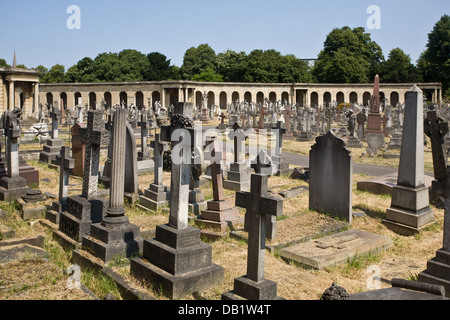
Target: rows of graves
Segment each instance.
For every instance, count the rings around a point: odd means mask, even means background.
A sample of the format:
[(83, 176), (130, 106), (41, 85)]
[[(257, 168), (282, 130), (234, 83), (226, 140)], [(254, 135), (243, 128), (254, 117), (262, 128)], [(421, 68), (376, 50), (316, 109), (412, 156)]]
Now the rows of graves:
[[(238, 102), (228, 107), (227, 114), (208, 110), (206, 96), (200, 109), (189, 103), (179, 103), (166, 109), (157, 102), (146, 110), (121, 106), (85, 110), (79, 106), (72, 117), (65, 115), (64, 120), (72, 123), (72, 149), (65, 145), (58, 137), (58, 124), (63, 119), (57, 107), (50, 106), (51, 129), (49, 138), (39, 157), (39, 161), (59, 167), (59, 192), (50, 210), (39, 204), (45, 199), (41, 191), (29, 188), (19, 169), (20, 109), (5, 112), (1, 121), (5, 139), (5, 175), (0, 180), (0, 200), (7, 202), (18, 200), (23, 219), (37, 218), (42, 210), (53, 229), (53, 237), (71, 249), (78, 258), (92, 256), (106, 265), (120, 255), (130, 260), (130, 276), (159, 290), (166, 296), (175, 299), (216, 286), (224, 280), (224, 267), (213, 263), (213, 247), (205, 239), (216, 240), (231, 234), (237, 224), (243, 223), (248, 247), (246, 274), (235, 279), (233, 291), (223, 293), (222, 299), (237, 299), (260, 300), (281, 299), (277, 293), (277, 283), (265, 278), (265, 241), (274, 237), (278, 217), (283, 216), (283, 198), (268, 192), (268, 180), (275, 175), (288, 176), (292, 171), (282, 152), (283, 140), (316, 141), (309, 154), (309, 209), (327, 213), (347, 226), (352, 224), (353, 161), (350, 148), (360, 148), (362, 139), (368, 144), (367, 155), (372, 157), (385, 147), (384, 139), (392, 133), (392, 148), (399, 151), (399, 165), (397, 182), (392, 191), (392, 205), (387, 209), (383, 225), (402, 235), (417, 234), (433, 223), (433, 211), (429, 205), (429, 194), (444, 200), (446, 212), (449, 207), (445, 144), (448, 127), (437, 110), (424, 109), (422, 92), (415, 86), (407, 94), (405, 106), (398, 105), (395, 109), (379, 102), (376, 81), (373, 98), (368, 109), (354, 104), (350, 106), (303, 107), (266, 101), (260, 106)], [(279, 253), (283, 259), (317, 269), (345, 262), (349, 256), (389, 249), (393, 240), (383, 236), (352, 229), (314, 240), (283, 247)], [(403, 289), (389, 294), (408, 298), (411, 287), (421, 298), (443, 298), (435, 291), (450, 293), (450, 273), (448, 213), (444, 225), (444, 244), (419, 277), (420, 285), (403, 282)], [(153, 237), (143, 237), (139, 226), (131, 223), (127, 217), (124, 202), (135, 203), (146, 213), (168, 207), (168, 223), (156, 226)], [(431, 138), (435, 176), (431, 190), (425, 185), (424, 168), (424, 133)], [(77, 167), (82, 179), (81, 194), (69, 196), (69, 177)], [(153, 171), (153, 181), (141, 194), (138, 189), (139, 173)], [(207, 202), (200, 186), (204, 172), (210, 177), (213, 198)], [(163, 185), (164, 162), (168, 157), (170, 164), (170, 185)], [(273, 142), (270, 148), (253, 142), (266, 136)], [(107, 158), (101, 171), (101, 147), (108, 145)], [(216, 114), (220, 116), (220, 124), (211, 128), (206, 125)], [(235, 203), (224, 196), (224, 189), (235, 191)], [(140, 153), (136, 144), (135, 128), (140, 128)], [(207, 130), (213, 130), (216, 135), (204, 137)], [(227, 150), (231, 151), (232, 158), (225, 162)], [(240, 215), (238, 207), (245, 210), (244, 220)], [(379, 297), (384, 293), (373, 291), (373, 297)], [(106, 185), (107, 189), (99, 190), (99, 183)]]

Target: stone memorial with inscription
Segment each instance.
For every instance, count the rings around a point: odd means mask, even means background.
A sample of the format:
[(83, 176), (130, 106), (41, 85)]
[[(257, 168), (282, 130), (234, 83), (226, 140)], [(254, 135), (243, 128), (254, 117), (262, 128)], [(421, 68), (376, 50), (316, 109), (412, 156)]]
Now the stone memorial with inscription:
[(39, 156), (39, 161), (44, 163), (51, 164), (55, 164), (56, 158), (60, 155), (60, 151), (63, 144), (63, 141), (59, 137), (58, 122), (61, 118), (61, 113), (57, 106), (51, 106), (51, 110), (50, 114), (52, 122), (52, 125), (50, 139), (47, 140), (46, 145), (44, 145), (43, 150)]
[(352, 180), (353, 168), (351, 152), (345, 147), (345, 143), (342, 139), (338, 138), (331, 131), (324, 135), (316, 138), (316, 144), (311, 147), (309, 162), (309, 174), (310, 178), (309, 183), (309, 208), (316, 211), (329, 213), (332, 216), (344, 220), (351, 224), (352, 222)]
[(265, 230), (264, 223), (266, 215), (282, 216), (283, 210), (283, 200), (268, 196), (268, 176), (261, 174), (251, 174), (251, 192), (236, 192), (236, 206), (242, 207), (247, 209), (246, 215), (250, 218), (248, 241), (247, 270), (247, 275), (234, 279), (234, 289), (221, 295), (223, 300), (277, 300), (282, 299), (277, 294), (277, 283), (270, 280), (265, 279)]
[(233, 141), (234, 147), (234, 158), (232, 163), (230, 163), (230, 169), (227, 173), (227, 177), (222, 184), (225, 189), (236, 191), (250, 191), (250, 172), (244, 158), (245, 152), (245, 140), (247, 139), (247, 135), (245, 133), (238, 124), (235, 124), (232, 131), (228, 134), (228, 138)]
[(406, 94), (405, 122), (404, 120), (402, 147), (400, 157), (397, 185), (393, 187), (391, 206), (386, 212), (386, 216), (383, 222), (387, 227), (400, 234), (406, 235), (410, 235), (418, 232), (433, 221), (433, 211), (429, 206), (429, 192), (428, 188), (425, 184), (424, 171), (424, 149), (423, 138), (424, 132), (423, 109), (423, 93), (417, 86), (413, 86)]

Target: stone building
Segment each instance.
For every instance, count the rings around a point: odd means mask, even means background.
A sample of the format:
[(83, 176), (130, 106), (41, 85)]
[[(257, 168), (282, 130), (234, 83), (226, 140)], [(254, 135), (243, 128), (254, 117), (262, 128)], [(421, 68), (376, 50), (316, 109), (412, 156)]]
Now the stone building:
[[(128, 106), (133, 104), (139, 107), (147, 106), (147, 99), (151, 98), (153, 102), (160, 101), (166, 106), (179, 102), (190, 102), (197, 106), (202, 106), (202, 95), (206, 92), (208, 96), (208, 106), (214, 105), (224, 109), (232, 102), (241, 101), (263, 103), (266, 98), (273, 102), (278, 101), (286, 101), (291, 104), (325, 106), (334, 100), (338, 103), (347, 102), (356, 102), (360, 104), (366, 104), (370, 101), (373, 90), (373, 84), (307, 84), (295, 83), (287, 84), (204, 82), (182, 81), (162, 81), (158, 82), (126, 82), (104, 83), (72, 83), (40, 84), (39, 102), (51, 104), (55, 101), (59, 101), (64, 107), (74, 108), (80, 101), (82, 105), (94, 106), (104, 100), (107, 106), (123, 103)], [(385, 98), (393, 105), (404, 102), (406, 92), (415, 84), (386, 84), (380, 83), (380, 90), (381, 101)], [(437, 103), (442, 102), (442, 85), (438, 83), (420, 83), (416, 85), (422, 89), (427, 96), (428, 100)]]

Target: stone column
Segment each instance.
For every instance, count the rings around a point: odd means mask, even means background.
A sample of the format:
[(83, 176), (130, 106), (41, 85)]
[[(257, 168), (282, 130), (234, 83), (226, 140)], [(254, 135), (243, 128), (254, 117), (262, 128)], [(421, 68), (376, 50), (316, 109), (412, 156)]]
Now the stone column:
[(9, 99), (8, 110), (14, 110), (15, 104), (15, 96), (14, 89), (15, 91), (14, 81), (10, 81), (9, 84)]
[(119, 109), (114, 113), (113, 124), (114, 129), (111, 143), (112, 147), (111, 168), (110, 196), (109, 199), (109, 207), (106, 211), (106, 215), (101, 223), (107, 226), (127, 223), (128, 219), (125, 215), (125, 210), (123, 205), (124, 201), (124, 188), (125, 166), (124, 168), (126, 149), (126, 132), (127, 110), (123, 109)]
[(34, 112), (37, 112), (39, 107), (38, 108), (39, 102), (39, 83), (35, 83), (34, 90)]

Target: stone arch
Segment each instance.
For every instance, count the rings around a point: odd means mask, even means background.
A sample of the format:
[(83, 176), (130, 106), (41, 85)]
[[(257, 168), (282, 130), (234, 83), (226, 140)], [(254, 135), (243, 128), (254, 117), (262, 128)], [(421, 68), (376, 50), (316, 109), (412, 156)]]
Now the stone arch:
[(282, 92), (281, 97), (281, 101), (284, 103), (285, 100), (287, 103), (288, 104), (290, 104), (289, 97), (289, 93), (287, 92)]
[(363, 93), (363, 105), (367, 106), (371, 100), (371, 93), (366, 91), (366, 92)]
[(276, 93), (272, 91), (272, 92), (269, 93), (269, 101), (273, 102), (271, 103), (276, 103), (277, 101), (277, 95)]
[(358, 103), (358, 94), (355, 92), (351, 92), (349, 96), (349, 102), (352, 103)]
[(345, 96), (343, 92), (339, 91), (336, 95), (336, 101), (338, 105), (345, 102)]
[(67, 94), (65, 92), (61, 92), (63, 93), (60, 93), (60, 97), (61, 105), (60, 107), (64, 107), (63, 108), (65, 111), (67, 108)]
[(89, 95), (89, 105), (91, 108), (95, 108), (97, 100), (97, 96), (95, 92), (90, 92)]
[(257, 93), (256, 99), (256, 103), (259, 104), (263, 104), (264, 102), (264, 93), (260, 91), (260, 92)]
[(143, 95), (142, 91), (137, 91), (135, 94), (136, 107), (141, 110), (144, 106), (144, 93)]
[(248, 92), (245, 92), (244, 96), (244, 100), (249, 103), (252, 103), (252, 96), (251, 92), (247, 91)]
[(227, 93), (225, 91), (221, 91), (223, 92), (220, 92), (219, 97), (219, 105), (220, 109), (226, 109), (227, 107)]
[(128, 105), (128, 96), (126, 92), (122, 91), (121, 93), (120, 91), (119, 98), (119, 104), (122, 105), (122, 102), (126, 108)]
[(390, 105), (394, 106), (395, 107), (399, 101), (399, 93), (395, 91), (393, 91), (392, 93), (391, 91), (390, 98)]
[(215, 105), (215, 93), (213, 91), (209, 91), (211, 92), (208, 92), (208, 107), (212, 107), (211, 106)]
[(105, 92), (104, 95), (103, 100), (104, 98), (105, 103), (105, 107), (107, 108), (111, 108), (112, 104), (112, 94), (109, 92)]
[(324, 107), (331, 104), (332, 99), (331, 98), (331, 93), (329, 92), (325, 92), (323, 95)]
[(202, 95), (203, 95), (201, 91), (196, 91), (195, 98), (195, 105), (200, 108), (202, 107)]
[(379, 92), (380, 100), (380, 106), (384, 104), (384, 100), (386, 99), (386, 96), (384, 92), (382, 91)]
[(232, 101), (230, 102), (235, 103), (238, 99), (240, 102), (240, 97), (239, 93), (235, 91), (235, 92), (232, 93)]
[(315, 106), (313, 105), (319, 106), (319, 96), (317, 92), (312, 92), (311, 95), (310, 99), (311, 103), (311, 106)]
[(161, 103), (161, 95), (159, 91), (155, 91), (153, 92), (152, 93), (152, 106), (154, 107), (155, 102), (160, 101)]
[(22, 89), (20, 88), (18, 88), (15, 90), (18, 94), (18, 107), (21, 109), (23, 109), (25, 101), (24, 100), (24, 94)]
[(82, 103), (82, 96), (80, 92), (76, 92), (74, 95), (75, 106), (77, 106)]
[(50, 92), (49, 91), (46, 95), (46, 102), (49, 106), (52, 105), (53, 105), (53, 94)]

